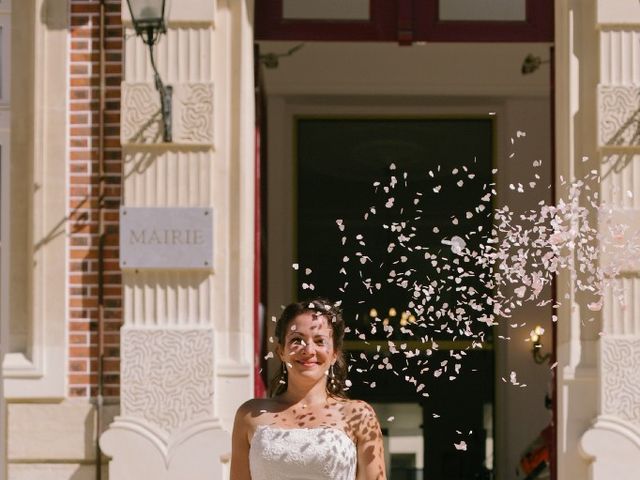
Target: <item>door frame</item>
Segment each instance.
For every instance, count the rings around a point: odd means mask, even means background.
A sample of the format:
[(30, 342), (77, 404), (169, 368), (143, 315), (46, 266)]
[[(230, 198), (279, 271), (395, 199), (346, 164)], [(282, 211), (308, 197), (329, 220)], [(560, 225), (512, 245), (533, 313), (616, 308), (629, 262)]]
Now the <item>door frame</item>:
[[(470, 117), (486, 115), (490, 112), (495, 114), (496, 158), (507, 161), (510, 145), (507, 128), (513, 129), (514, 125), (509, 125), (509, 108), (504, 104), (508, 98), (469, 98), (462, 103), (459, 96), (450, 102), (434, 102), (434, 96), (415, 96), (416, 102), (399, 102), (394, 104), (371, 97), (365, 97), (357, 102), (352, 98), (345, 102), (345, 97), (337, 95), (267, 95), (267, 113), (269, 129), (267, 148), (269, 159), (267, 189), (269, 193), (267, 240), (268, 245), (267, 262), (269, 292), (267, 296), (267, 319), (280, 313), (280, 306), (288, 303), (295, 298), (297, 291), (296, 271), (290, 268), (295, 261), (296, 244), (295, 199), (296, 188), (295, 155), (295, 122), (298, 117), (363, 118), (397, 118)], [(508, 404), (507, 391), (497, 373), (494, 380), (495, 401), (494, 436), (494, 452), (509, 451), (505, 412)], [(508, 195), (509, 175), (508, 169), (498, 163), (498, 173), (494, 178), (498, 186), (498, 202), (502, 195)], [(495, 363), (496, 371), (507, 363), (507, 350), (495, 343)], [(507, 459), (496, 455), (494, 469), (500, 476), (508, 473)], [(274, 322), (266, 321), (266, 338), (274, 335)], [(271, 192), (282, 192), (277, 196), (273, 196)]]
[[(279, 313), (280, 307), (293, 301), (297, 293), (297, 272), (290, 267), (296, 260), (297, 229), (296, 224), (296, 122), (298, 118), (320, 117), (335, 118), (453, 118), (474, 118), (490, 116), (494, 118), (494, 163), (507, 151), (505, 123), (506, 110), (499, 101), (470, 101), (462, 105), (457, 102), (435, 106), (429, 103), (430, 97), (421, 97), (424, 103), (411, 105), (379, 103), (372, 99), (366, 100), (359, 104), (346, 103), (341, 96), (325, 97), (307, 96), (269, 95), (267, 103), (267, 121), (269, 128), (267, 147), (269, 161), (266, 187), (268, 192), (285, 192), (275, 197), (269, 194), (268, 211), (269, 224), (267, 230), (267, 282), (270, 287), (267, 296), (267, 319)], [(499, 419), (499, 415), (507, 401), (506, 392), (498, 375), (494, 381), (494, 452), (502, 451), (507, 441), (506, 433)], [(506, 350), (496, 348), (494, 357), (495, 367), (507, 361)], [(496, 183), (507, 184), (504, 169), (499, 169), (495, 178)], [(274, 323), (266, 320), (266, 338), (274, 336)], [(494, 468), (499, 468), (500, 458), (498, 454), (494, 458)], [(269, 372), (275, 367), (275, 362), (270, 364)]]
[(10, 247), (10, 237), (9, 233), (10, 217), (10, 158), (7, 138), (3, 133), (0, 137), (0, 172), (0, 480), (4, 480), (7, 475), (7, 434), (7, 418), (4, 379), (4, 370), (3, 365), (5, 356), (8, 351), (10, 330), (9, 325), (9, 311)]

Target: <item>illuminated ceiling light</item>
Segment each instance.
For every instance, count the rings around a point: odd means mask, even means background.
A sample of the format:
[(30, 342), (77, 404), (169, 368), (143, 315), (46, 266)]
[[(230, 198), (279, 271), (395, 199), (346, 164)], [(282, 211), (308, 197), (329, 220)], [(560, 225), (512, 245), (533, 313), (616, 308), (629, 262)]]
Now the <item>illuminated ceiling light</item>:
[(538, 325), (530, 333), (530, 339), (532, 343), (532, 353), (535, 363), (539, 364), (543, 363), (551, 358), (551, 354), (549, 353), (542, 355), (540, 352), (543, 345), (542, 343), (542, 339), (545, 332), (544, 328)]

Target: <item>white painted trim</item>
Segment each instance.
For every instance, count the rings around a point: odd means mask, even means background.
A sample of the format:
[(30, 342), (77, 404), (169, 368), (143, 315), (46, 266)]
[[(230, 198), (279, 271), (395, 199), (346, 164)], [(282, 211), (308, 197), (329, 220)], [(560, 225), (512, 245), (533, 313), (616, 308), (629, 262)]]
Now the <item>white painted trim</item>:
[[(35, 53), (34, 57), (34, 75), (33, 94), (34, 102), (33, 135), (33, 178), (29, 184), (38, 186), (32, 195), (31, 226), (32, 244), (39, 247), (31, 252), (34, 263), (31, 286), (32, 298), (32, 330), (31, 359), (24, 355), (9, 356), (3, 366), (5, 394), (6, 398), (62, 398), (66, 395), (67, 320), (68, 316), (67, 295), (67, 244), (66, 239), (68, 138), (67, 131), (68, 98), (59, 92), (68, 92), (68, 62), (69, 32), (65, 29), (52, 29), (42, 22), (38, 12), (42, 11), (45, 0), (38, 0), (34, 8), (35, 16), (32, 20)], [(68, 21), (67, 9), (51, 11), (47, 21), (59, 23)]]
[(10, 236), (8, 235), (10, 220), (9, 222), (10, 206), (10, 147), (7, 134), (3, 130), (0, 134), (0, 182), (0, 209), (1, 207), (0, 216), (0, 352), (5, 355), (8, 347), (9, 323), (9, 297), (8, 293), (9, 273)]
[(378, 82), (353, 84), (348, 83), (340, 84), (334, 83), (330, 84), (324, 83), (298, 85), (290, 83), (273, 82), (269, 84), (268, 91), (269, 95), (303, 95), (312, 93), (322, 95), (389, 95), (452, 96), (470, 97), (485, 96), (496, 96), (497, 94), (514, 97), (548, 97), (548, 86), (519, 86), (511, 84), (485, 86), (481, 84), (458, 85), (413, 83), (386, 83), (381, 86)]
[[(10, 40), (11, 36), (10, 23), (11, 19), (10, 0), (0, 0), (0, 24), (2, 28), (2, 40), (0, 44), (1, 74), (0, 80), (4, 94), (0, 99), (1, 110), (0, 115), (0, 363), (5, 357), (9, 344), (9, 294), (10, 264), (10, 237), (9, 233), (10, 217), (10, 184), (11, 147), (10, 142), (10, 110), (9, 103), (10, 81)], [(0, 371), (0, 480), (5, 480), (7, 476), (7, 416), (5, 396), (4, 380)]]
[(11, 82), (11, 15), (10, 11), (0, 10), (0, 96), (0, 105), (8, 106), (10, 102)]
[(236, 363), (231, 361), (223, 362), (225, 361), (219, 361), (216, 365), (216, 376), (221, 377), (252, 377), (253, 373), (253, 365), (249, 364)]
[[(9, 236), (10, 212), (10, 146), (8, 132), (2, 130), (0, 134), (0, 359), (4, 358), (8, 349), (9, 341), (9, 297), (8, 292), (9, 278), (10, 234)], [(6, 441), (7, 421), (4, 382), (0, 372), (0, 480), (6, 480)]]

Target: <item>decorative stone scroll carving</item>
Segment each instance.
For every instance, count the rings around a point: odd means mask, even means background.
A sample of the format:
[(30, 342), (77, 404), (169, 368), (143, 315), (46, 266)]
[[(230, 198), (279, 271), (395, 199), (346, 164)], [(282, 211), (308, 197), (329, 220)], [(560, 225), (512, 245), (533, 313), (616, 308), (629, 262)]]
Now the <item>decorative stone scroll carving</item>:
[[(172, 111), (173, 143), (189, 145), (213, 145), (213, 123), (214, 118), (213, 103), (213, 83), (185, 83), (173, 85)], [(153, 144), (162, 142), (162, 122), (159, 95), (152, 83), (128, 83), (124, 82), (122, 88), (121, 143), (125, 145), (130, 144)]]
[(628, 86), (612, 86), (600, 85), (598, 89), (599, 117), (599, 147), (636, 147), (640, 149), (640, 87)]
[(122, 383), (121, 402), (122, 416), (140, 418), (170, 434), (186, 424), (213, 417), (213, 380), (214, 337), (212, 328), (161, 328), (126, 327), (122, 328)]
[(613, 336), (605, 335), (601, 341), (601, 364), (602, 414), (613, 416), (629, 422), (638, 427), (640, 426), (640, 336)]
[(174, 101), (174, 117), (176, 138), (181, 142), (185, 143), (206, 144), (213, 144), (213, 85), (202, 83), (179, 84), (174, 91), (175, 98)]
[(157, 92), (152, 84), (142, 83), (134, 84), (122, 83), (121, 133), (121, 144), (138, 143), (153, 143), (160, 142), (162, 138), (162, 121), (160, 109), (160, 100)]

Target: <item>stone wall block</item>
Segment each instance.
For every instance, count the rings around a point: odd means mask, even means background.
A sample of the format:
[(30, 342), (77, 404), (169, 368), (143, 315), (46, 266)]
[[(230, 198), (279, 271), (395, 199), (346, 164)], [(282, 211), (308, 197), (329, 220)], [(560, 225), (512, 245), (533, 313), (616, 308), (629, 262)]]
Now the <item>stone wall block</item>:
[[(96, 480), (95, 466), (90, 465), (68, 463), (68, 464), (43, 463), (39, 464), (12, 464), (8, 466), (8, 477), (12, 480)], [(103, 478), (107, 478), (107, 469), (103, 468)]]
[[(89, 402), (71, 401), (57, 404), (9, 404), (7, 409), (8, 429), (8, 448), (7, 455), (10, 461), (38, 460), (44, 458), (59, 460), (74, 460), (79, 461), (95, 458), (95, 409)], [(58, 441), (64, 437), (64, 441)]]
[[(172, 112), (173, 144), (204, 146), (212, 146), (214, 141), (213, 122), (214, 118), (213, 103), (213, 83), (179, 83), (173, 85)], [(134, 144), (153, 144), (162, 142), (162, 120), (159, 94), (152, 83), (133, 83), (123, 82), (122, 87), (123, 105), (122, 110), (121, 141), (123, 145)]]

